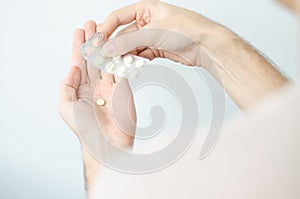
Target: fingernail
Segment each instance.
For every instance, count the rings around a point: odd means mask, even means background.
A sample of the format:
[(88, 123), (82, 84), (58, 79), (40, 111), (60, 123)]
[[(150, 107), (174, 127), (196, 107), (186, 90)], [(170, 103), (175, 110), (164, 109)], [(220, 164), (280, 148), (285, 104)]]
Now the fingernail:
[(105, 56), (110, 57), (111, 57), (114, 51), (114, 44), (113, 46), (112, 42), (108, 42), (103, 46), (102, 51), (102, 52)]

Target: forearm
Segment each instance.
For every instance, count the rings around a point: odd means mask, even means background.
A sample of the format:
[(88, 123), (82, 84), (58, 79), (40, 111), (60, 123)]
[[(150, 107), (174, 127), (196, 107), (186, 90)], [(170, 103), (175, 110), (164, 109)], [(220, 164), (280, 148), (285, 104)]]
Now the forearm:
[(254, 105), (265, 96), (274, 91), (284, 86), (289, 82), (287, 78), (282, 75), (271, 63), (252, 47), (235, 34), (226, 28), (219, 26), (221, 27), (214, 28), (209, 36), (205, 37), (201, 44), (212, 61), (210, 65), (205, 67), (207, 70), (219, 80), (231, 97), (241, 109), (248, 109)]

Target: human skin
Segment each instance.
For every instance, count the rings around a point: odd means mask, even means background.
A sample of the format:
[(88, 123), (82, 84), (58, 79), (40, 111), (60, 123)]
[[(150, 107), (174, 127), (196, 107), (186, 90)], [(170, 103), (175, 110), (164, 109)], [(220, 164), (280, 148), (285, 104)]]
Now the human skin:
[[(300, 18), (299, 20), (300, 14), (300, 0), (278, 0), (276, 1), (282, 4), (288, 8), (294, 13), (298, 20), (298, 29), (300, 26), (299, 26), (300, 24)], [(299, 38), (300, 38), (298, 35), (298, 44), (300, 47)], [(299, 73), (299, 67), (298, 69), (298, 75)]]
[[(73, 40), (71, 66), (70, 72), (68, 74), (61, 84), (60, 90), (59, 113), (75, 134), (81, 141), (85, 170), (86, 183), (88, 189), (93, 182), (96, 171), (99, 169), (100, 165), (91, 155), (83, 140), (82, 140), (80, 136), (96, 127), (102, 130), (109, 141), (118, 147), (124, 149), (128, 149), (132, 147), (134, 140), (136, 117), (135, 108), (131, 90), (127, 80), (121, 78), (110, 74), (101, 72), (93, 66), (87, 64), (80, 54), (80, 46), (96, 32), (96, 23), (93, 21), (89, 21), (84, 24), (84, 29), (79, 29), (74, 32)], [(129, 125), (126, 132), (117, 123), (121, 121), (116, 121), (112, 106), (112, 97), (118, 86), (122, 88), (118, 90), (120, 112), (128, 112), (128, 114), (124, 120), (125, 122), (129, 117), (134, 124)], [(106, 104), (102, 107), (96, 105), (96, 101), (100, 98), (106, 100)], [(81, 114), (80, 110), (84, 110), (85, 114)], [(90, 124), (90, 122), (96, 120), (98, 122)], [(81, 132), (84, 126), (86, 132)], [(88, 121), (90, 126), (84, 124)]]
[[(129, 52), (151, 59), (159, 57), (165, 58), (192, 66), (202, 66), (218, 79), (233, 99), (239, 106), (243, 110), (248, 109), (254, 106), (265, 96), (288, 84), (288, 80), (279, 72), (262, 56), (253, 48), (231, 31), (225, 27), (202, 16), (194, 12), (157, 1), (142, 1), (137, 3), (113, 12), (106, 20), (105, 22), (97, 27), (97, 31), (104, 33), (105, 37), (109, 38), (112, 33), (121, 25), (125, 25), (134, 21), (136, 22), (119, 32), (119, 37), (107, 43), (106, 50), (108, 56), (114, 56), (123, 54)], [(149, 34), (145, 37), (143, 30), (151, 30), (149, 31), (160, 29), (176, 32), (186, 36), (195, 42), (190, 43), (173, 41), (167, 39), (165, 43), (158, 39), (152, 40), (155, 38), (161, 38), (156, 34)], [(92, 186), (93, 181), (91, 180), (99, 166), (99, 164), (83, 150), (88, 186)], [(73, 57), (82, 57), (78, 54), (80, 45), (84, 42), (82, 38), (75, 36), (74, 43), (79, 43), (73, 47)], [(71, 92), (67, 88), (71, 83), (65, 80), (62, 87), (62, 96), (67, 92)], [(63, 110), (67, 103), (61, 105), (63, 116), (67, 111), (70, 118), (71, 114), (71, 107), (67, 108), (68, 111)], [(193, 60), (188, 60), (178, 55), (186, 55), (188, 54), (192, 57), (198, 57)], [(72, 129), (72, 120), (65, 119)], [(85, 69), (81, 67), (81, 74), (86, 74)], [(69, 88), (73, 94), (75, 89)], [(113, 124), (107, 128), (114, 128)], [(140, 37), (144, 40), (135, 40)], [(174, 45), (174, 43), (180, 43), (180, 45)], [(129, 145), (134, 141), (128, 141)], [(121, 137), (118, 141), (123, 142)], [(85, 28), (86, 33), (89, 28)], [(74, 61), (72, 65), (77, 65)], [(70, 97), (68, 103), (71, 103)]]
[(300, 1), (298, 0), (277, 0), (278, 2), (283, 4), (283, 5), (287, 7), (292, 11), (299, 17), (300, 11)]
[[(243, 110), (249, 109), (256, 105), (262, 98), (271, 93), (286, 85), (288, 81), (273, 65), (252, 47), (238, 36), (227, 28), (192, 11), (154, 0), (146, 0), (128, 6), (112, 12), (103, 23), (96, 28), (108, 37), (120, 26), (132, 23), (120, 32), (118, 37), (110, 41), (104, 46), (107, 56), (114, 56), (130, 52), (151, 59), (158, 57), (166, 58), (186, 65), (201, 66), (207, 70), (219, 80), (236, 104)], [(173, 37), (164, 36), (164, 30), (167, 34), (174, 32), (183, 35), (193, 41), (178, 42), (177, 38), (172, 40)], [(188, 59), (182, 59), (188, 56)]]

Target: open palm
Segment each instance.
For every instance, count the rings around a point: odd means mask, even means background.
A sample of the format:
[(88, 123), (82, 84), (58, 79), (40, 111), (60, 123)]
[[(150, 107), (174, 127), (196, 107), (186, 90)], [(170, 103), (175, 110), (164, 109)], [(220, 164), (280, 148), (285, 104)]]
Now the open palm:
[[(97, 139), (97, 133), (102, 131), (111, 142), (119, 147), (125, 148), (129, 147), (133, 144), (136, 120), (136, 115), (134, 103), (131, 90), (127, 80), (100, 71), (93, 66), (85, 62), (85, 61), (80, 54), (80, 46), (96, 32), (96, 24), (92, 21), (87, 21), (83, 29), (79, 29), (75, 31), (73, 39), (72, 56), (72, 69), (62, 83), (60, 93), (60, 100), (59, 111), (62, 117), (76, 135), (84, 141), (87, 136), (90, 136), (89, 139)], [(96, 103), (98, 99), (103, 99), (106, 103), (102, 106), (100, 106)]]

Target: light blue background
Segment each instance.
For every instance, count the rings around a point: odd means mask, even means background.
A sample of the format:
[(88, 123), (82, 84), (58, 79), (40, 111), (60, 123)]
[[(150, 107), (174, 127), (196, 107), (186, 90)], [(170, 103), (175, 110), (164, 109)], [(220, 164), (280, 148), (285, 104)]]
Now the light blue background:
[[(46, 199), (59, 198), (70, 198), (77, 199), (85, 197), (80, 146), (76, 138), (58, 115), (57, 109), (59, 84), (69, 69), (72, 36), (74, 29), (81, 27), (87, 19), (93, 19), (100, 22), (113, 10), (133, 2), (120, 0), (108, 1), (93, 0), (77, 1), (46, 0), (42, 1), (34, 0), (13, 0), (0, 3), (0, 13), (1, 34), (0, 39), (0, 55), (1, 59), (0, 72), (0, 189), (0, 199), (21, 198), (27, 199), (40, 198)], [(203, 0), (199, 1), (189, 0), (170, 0), (166, 2), (192, 9), (227, 26), (232, 29), (271, 58), (286, 74), (293, 78), (297, 78), (297, 28), (295, 18), (285, 9), (270, 0)], [(203, 82), (196, 83), (194, 88), (199, 94), (199, 107), (208, 107), (202, 109), (201, 116), (204, 128), (207, 124), (212, 110), (206, 105), (210, 103), (208, 94)], [(227, 120), (233, 116), (240, 113), (228, 97), (227, 106)], [(179, 67), (183, 74), (191, 79), (191, 83), (195, 82), (191, 70), (182, 69), (178, 66), (173, 67)], [(146, 96), (137, 98), (138, 109), (147, 105)], [(168, 101), (167, 96), (163, 100)]]

